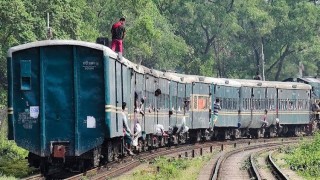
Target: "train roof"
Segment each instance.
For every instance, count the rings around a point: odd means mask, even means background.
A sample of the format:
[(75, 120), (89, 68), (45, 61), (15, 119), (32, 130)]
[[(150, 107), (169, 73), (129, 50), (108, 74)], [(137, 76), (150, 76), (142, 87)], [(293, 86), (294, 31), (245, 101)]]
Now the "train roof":
[(319, 83), (320, 85), (320, 79), (313, 77), (304, 77), (300, 78), (288, 78), (282, 81), (287, 82), (300, 82), (310, 84)]
[[(73, 45), (91, 48), (103, 51), (103, 54), (106, 56), (113, 57), (111, 58), (117, 59), (117, 53), (113, 51), (108, 47), (100, 44), (89, 42), (74, 40), (45, 40), (41, 41), (37, 41), (20, 45), (13, 47), (8, 50), (7, 55), (8, 57), (12, 57), (12, 55), (14, 52), (26, 49), (37, 47), (47, 46), (66, 45)], [(121, 62), (130, 68), (134, 69), (135, 71), (139, 73), (144, 74), (144, 70), (141, 66), (134, 63), (123, 57)]]
[(241, 84), (238, 82), (231, 79), (219, 78), (208, 77), (196, 75), (181, 74), (177, 73), (169, 73), (168, 71), (169, 74), (177, 76), (183, 78), (186, 82), (190, 83), (195, 82), (200, 82), (209, 84), (213, 84), (225, 86), (240, 87), (241, 87)]
[(272, 81), (250, 80), (252, 79), (250, 79), (233, 79), (241, 83), (242, 86), (247, 87), (254, 87), (271, 88), (289, 89), (304, 89), (308, 90), (312, 88), (310, 85), (296, 82), (288, 82)]

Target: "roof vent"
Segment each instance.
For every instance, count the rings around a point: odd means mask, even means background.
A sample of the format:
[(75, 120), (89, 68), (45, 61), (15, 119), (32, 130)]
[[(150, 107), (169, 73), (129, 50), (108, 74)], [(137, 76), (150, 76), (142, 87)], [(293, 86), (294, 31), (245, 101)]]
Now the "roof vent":
[(262, 86), (262, 83), (260, 82), (256, 84), (259, 86)]
[(229, 84), (229, 80), (227, 80), (226, 79), (225, 84)]
[(205, 78), (203, 77), (199, 77), (199, 81), (203, 82)]

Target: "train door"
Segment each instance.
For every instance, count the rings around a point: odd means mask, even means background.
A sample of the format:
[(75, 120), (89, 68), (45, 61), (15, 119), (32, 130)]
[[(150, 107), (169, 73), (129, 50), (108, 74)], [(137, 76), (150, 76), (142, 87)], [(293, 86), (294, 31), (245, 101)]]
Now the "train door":
[(249, 126), (249, 128), (255, 129), (257, 128), (261, 128), (261, 127), (263, 124), (262, 119), (263, 121), (264, 112), (266, 108), (266, 88), (254, 88), (256, 87), (252, 88), (251, 101), (251, 118), (252, 116), (251, 122)]
[(170, 98), (169, 103), (170, 101), (169, 106), (170, 110), (169, 111), (170, 119), (169, 123), (171, 127), (175, 126), (177, 123), (177, 90), (178, 86), (177, 88), (178, 83), (173, 81), (171, 81), (169, 87)]
[(186, 86), (186, 91), (184, 113), (186, 120), (186, 124), (187, 126), (192, 128), (192, 122), (191, 124), (192, 116), (192, 111), (190, 111), (191, 109), (191, 97), (192, 89), (192, 85), (191, 83), (187, 83)]
[(134, 105), (134, 109), (135, 107), (136, 114), (134, 114), (137, 121), (139, 121), (140, 124), (142, 129), (142, 134), (145, 134), (145, 117), (143, 116), (144, 112), (144, 102), (143, 104), (144, 99), (145, 95), (144, 97), (145, 86), (144, 75), (139, 73), (135, 73), (134, 84), (134, 93), (133, 95), (135, 100)]
[(122, 106), (124, 102), (126, 105), (125, 113), (126, 113), (128, 121), (128, 124), (131, 130), (133, 130), (134, 122), (133, 111), (134, 113), (134, 106), (133, 102), (134, 100), (132, 94), (132, 85), (131, 72), (132, 70), (127, 68), (125, 65), (122, 65), (122, 80), (122, 99), (121, 106)]
[[(182, 121), (184, 117), (185, 119), (184, 115), (184, 111), (185, 101), (184, 103), (186, 91), (185, 87), (186, 88), (185, 84), (179, 83), (178, 82), (177, 95), (177, 110), (176, 108), (177, 114), (177, 124), (182, 124)], [(186, 122), (186, 119), (185, 120)]]
[(193, 114), (192, 121), (192, 127), (195, 129), (202, 128), (204, 129), (209, 128), (209, 119), (210, 97), (210, 84), (198, 83), (193, 83), (192, 94), (192, 102), (191, 100), (192, 106), (191, 104)]
[(266, 99), (266, 110), (268, 111), (267, 120), (270, 126), (271, 124), (275, 125), (276, 123), (275, 121), (277, 117), (277, 93), (276, 88), (267, 88)]
[(163, 125), (165, 129), (165, 131), (168, 131), (169, 123), (169, 113), (168, 115), (169, 109), (169, 85), (168, 80), (160, 78), (159, 79), (159, 86), (156, 88), (161, 90), (161, 94), (157, 97), (157, 123)]
[[(115, 61), (115, 99), (114, 98), (115, 102), (116, 118), (116, 132), (117, 136), (122, 136), (123, 134), (123, 125), (121, 112), (122, 110), (122, 101), (123, 103), (122, 94), (123, 96), (122, 87), (122, 64), (117, 61)], [(127, 108), (125, 111), (126, 116), (128, 113)]]
[(154, 77), (150, 75), (146, 75), (145, 78), (145, 93), (146, 97), (145, 104), (145, 128), (146, 134), (151, 134), (155, 132), (155, 126), (157, 122), (156, 117), (156, 111), (155, 107), (156, 103), (155, 92), (157, 84), (157, 78)]
[(252, 118), (251, 115), (251, 100), (252, 88), (250, 87), (249, 87), (244, 86), (240, 87), (240, 128), (248, 128), (250, 124)]

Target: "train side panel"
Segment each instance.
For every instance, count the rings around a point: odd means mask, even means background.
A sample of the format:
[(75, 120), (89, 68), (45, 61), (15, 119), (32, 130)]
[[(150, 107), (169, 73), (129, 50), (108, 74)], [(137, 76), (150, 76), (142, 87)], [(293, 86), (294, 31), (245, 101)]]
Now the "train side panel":
[(193, 83), (192, 94), (192, 102), (191, 100), (192, 106), (192, 128), (195, 129), (202, 129), (209, 128), (209, 118), (210, 98), (210, 86), (209, 84), (201, 83)]
[(215, 96), (220, 99), (221, 109), (219, 113), (219, 117), (216, 123), (215, 124), (216, 127), (238, 127), (239, 115), (238, 116), (239, 104), (239, 88), (224, 86), (217, 85), (216, 88)]
[(168, 80), (161, 78), (159, 78), (159, 87), (158, 87), (161, 91), (161, 96), (160, 94), (158, 98), (157, 96), (157, 107), (158, 111), (157, 116), (158, 117), (157, 122), (158, 124), (162, 124), (164, 127), (166, 132), (167, 130), (168, 132), (169, 122), (169, 85)]
[(281, 124), (289, 124), (293, 125), (300, 124), (308, 124), (310, 120), (309, 119), (310, 111), (309, 113), (310, 105), (310, 91), (302, 89), (303, 90), (293, 89), (278, 89), (278, 108), (279, 106), (278, 115)]
[(158, 80), (154, 76), (148, 75), (146, 75), (145, 82), (146, 87), (145, 92), (146, 96), (145, 107), (145, 130), (146, 134), (153, 134), (155, 131), (155, 126), (157, 122), (156, 117), (156, 98), (154, 92), (155, 94), (155, 85)]

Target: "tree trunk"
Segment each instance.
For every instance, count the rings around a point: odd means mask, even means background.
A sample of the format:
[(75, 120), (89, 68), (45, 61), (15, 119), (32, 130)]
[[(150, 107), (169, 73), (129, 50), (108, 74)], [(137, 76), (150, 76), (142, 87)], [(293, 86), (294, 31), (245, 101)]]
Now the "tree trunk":
[(281, 73), (284, 61), (287, 55), (288, 55), (294, 51), (291, 51), (290, 53), (289, 49), (289, 45), (287, 45), (284, 53), (280, 56), (279, 61), (279, 63), (275, 78), (276, 81), (278, 81)]
[(260, 65), (261, 63), (262, 80), (265, 81), (265, 63), (264, 48), (264, 41), (262, 36), (261, 41), (261, 61)]

